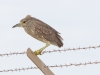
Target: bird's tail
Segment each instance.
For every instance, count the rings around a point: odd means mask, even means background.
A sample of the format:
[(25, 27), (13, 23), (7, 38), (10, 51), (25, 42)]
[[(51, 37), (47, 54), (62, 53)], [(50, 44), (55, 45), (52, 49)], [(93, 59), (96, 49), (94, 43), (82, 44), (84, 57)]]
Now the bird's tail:
[(63, 45), (62, 39), (63, 40), (61, 36), (59, 35), (57, 35), (57, 40), (56, 38), (57, 45), (58, 47), (62, 47)]

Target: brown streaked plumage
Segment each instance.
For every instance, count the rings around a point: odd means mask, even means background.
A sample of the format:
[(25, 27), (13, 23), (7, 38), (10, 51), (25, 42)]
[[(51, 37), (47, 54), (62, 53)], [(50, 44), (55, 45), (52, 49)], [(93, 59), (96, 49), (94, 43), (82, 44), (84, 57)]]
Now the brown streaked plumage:
[(16, 27), (23, 27), (26, 33), (27, 33), (33, 37), (34, 38), (47, 44), (46, 45), (46, 46), (37, 51), (35, 51), (36, 56), (37, 55), (41, 54), (42, 50), (43, 50), (48, 46), (51, 44), (56, 45), (54, 46), (62, 47), (63, 45), (62, 39), (63, 40), (61, 36), (59, 35), (60, 33), (53, 28), (47, 24), (41, 21), (40, 20), (30, 16), (31, 15), (27, 15), (26, 17), (21, 20), (19, 24), (15, 24), (17, 25), (13, 26), (13, 28)]

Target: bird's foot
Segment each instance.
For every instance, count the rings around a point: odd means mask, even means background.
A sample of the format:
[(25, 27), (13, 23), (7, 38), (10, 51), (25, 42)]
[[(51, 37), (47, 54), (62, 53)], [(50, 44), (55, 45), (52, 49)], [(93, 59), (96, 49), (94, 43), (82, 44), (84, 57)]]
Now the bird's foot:
[(50, 43), (46, 43), (46, 45), (38, 50), (34, 51), (33, 53), (36, 55), (42, 55), (43, 54), (42, 51), (47, 47), (51, 44)]
[(33, 52), (35, 55), (42, 55), (42, 50), (40, 49), (41, 50), (37, 50)]

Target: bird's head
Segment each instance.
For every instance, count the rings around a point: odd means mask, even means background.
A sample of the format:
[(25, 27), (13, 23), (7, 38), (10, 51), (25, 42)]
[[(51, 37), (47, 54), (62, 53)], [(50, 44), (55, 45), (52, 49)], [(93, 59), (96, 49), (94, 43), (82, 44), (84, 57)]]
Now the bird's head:
[(23, 19), (19, 21), (21, 22), (17, 24), (12, 27), (13, 28), (17, 27), (21, 27), (25, 26), (27, 21), (32, 18), (30, 15), (28, 15)]

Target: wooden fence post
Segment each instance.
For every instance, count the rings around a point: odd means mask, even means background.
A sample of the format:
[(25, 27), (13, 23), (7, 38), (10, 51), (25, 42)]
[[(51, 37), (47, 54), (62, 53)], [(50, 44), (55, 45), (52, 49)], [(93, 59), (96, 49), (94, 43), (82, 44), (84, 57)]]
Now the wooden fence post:
[(29, 48), (27, 50), (27, 55), (34, 64), (46, 75), (54, 75), (54, 74), (42, 61), (41, 59), (40, 61), (40, 58), (38, 56), (34, 55), (33, 51)]

